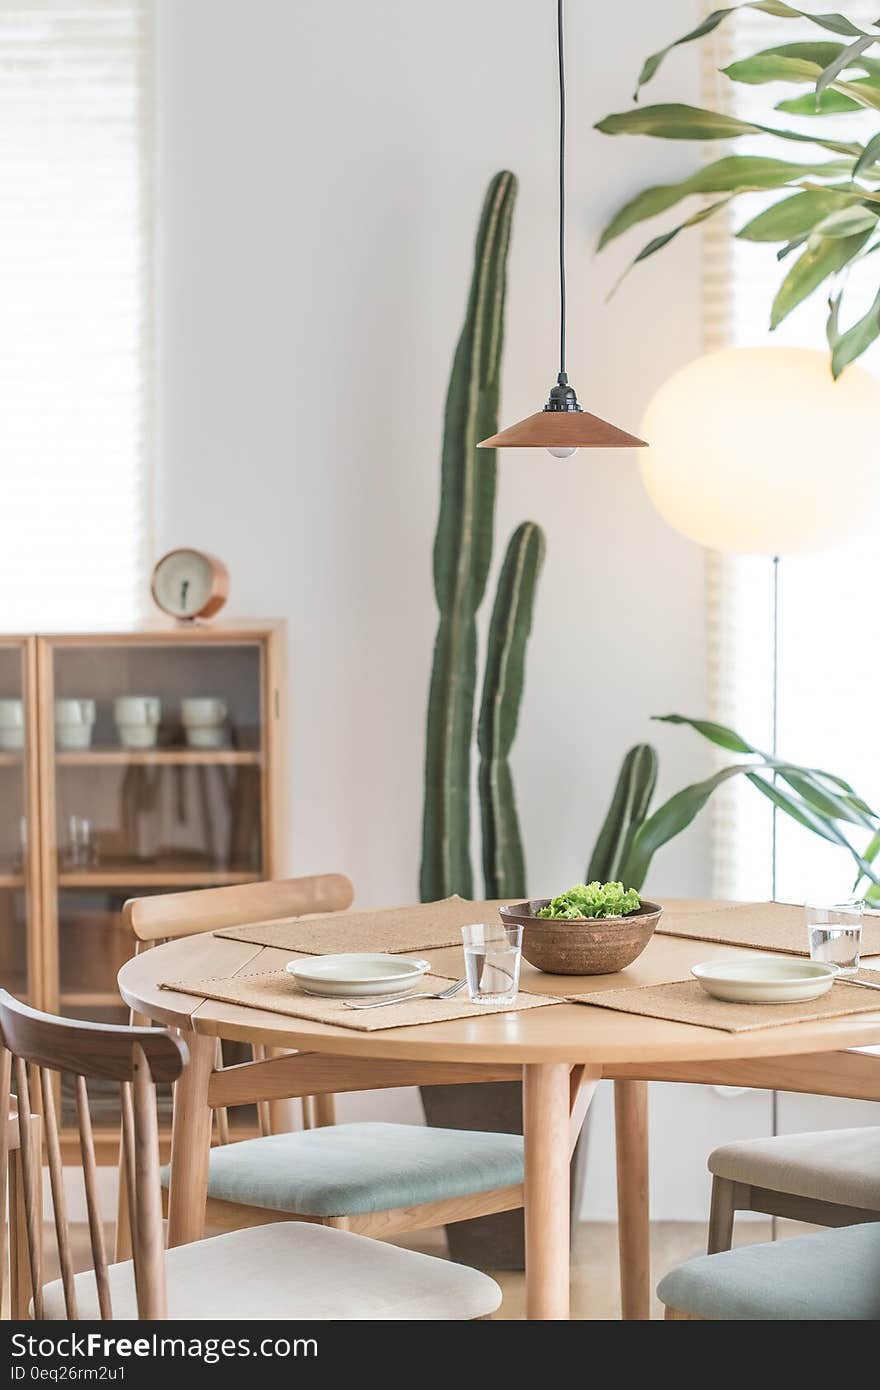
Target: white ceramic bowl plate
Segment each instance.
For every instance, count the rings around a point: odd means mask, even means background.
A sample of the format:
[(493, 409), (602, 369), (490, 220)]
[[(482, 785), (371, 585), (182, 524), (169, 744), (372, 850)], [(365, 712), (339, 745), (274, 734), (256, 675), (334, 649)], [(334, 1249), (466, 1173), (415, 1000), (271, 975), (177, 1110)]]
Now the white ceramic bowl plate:
[(835, 966), (806, 959), (769, 956), (732, 958), (707, 962), (694, 966), (691, 973), (707, 993), (726, 1002), (758, 1004), (777, 1004), (806, 1001), (817, 998), (829, 991), (837, 973)]
[(428, 961), (383, 953), (343, 953), (309, 957), (288, 962), (286, 969), (294, 978), (298, 986), (308, 993), (328, 997), (343, 997), (393, 995), (407, 992), (431, 968)]

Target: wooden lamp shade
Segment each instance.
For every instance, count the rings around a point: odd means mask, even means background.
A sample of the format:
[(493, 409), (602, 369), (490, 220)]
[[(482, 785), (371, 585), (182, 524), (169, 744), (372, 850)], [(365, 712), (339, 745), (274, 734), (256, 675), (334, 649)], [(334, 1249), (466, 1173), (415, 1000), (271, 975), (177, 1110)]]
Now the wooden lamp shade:
[(622, 430), (589, 412), (578, 410), (542, 410), (480, 442), (476, 447), (483, 448), (515, 447), (522, 448), (622, 448), (647, 447), (645, 441)]

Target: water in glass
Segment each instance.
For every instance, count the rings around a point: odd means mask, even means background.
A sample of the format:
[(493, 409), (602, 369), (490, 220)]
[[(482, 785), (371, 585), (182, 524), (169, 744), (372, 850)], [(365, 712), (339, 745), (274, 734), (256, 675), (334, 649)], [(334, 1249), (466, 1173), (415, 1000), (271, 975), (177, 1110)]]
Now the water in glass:
[(853, 975), (859, 970), (862, 933), (863, 901), (855, 900), (846, 903), (827, 905), (806, 905), (805, 912), (811, 959), (835, 965), (840, 975)]
[(475, 924), (462, 928), (466, 972), (469, 997), (472, 1002), (491, 1004), (510, 1002), (516, 997), (519, 986), (522, 928), (517, 926)]

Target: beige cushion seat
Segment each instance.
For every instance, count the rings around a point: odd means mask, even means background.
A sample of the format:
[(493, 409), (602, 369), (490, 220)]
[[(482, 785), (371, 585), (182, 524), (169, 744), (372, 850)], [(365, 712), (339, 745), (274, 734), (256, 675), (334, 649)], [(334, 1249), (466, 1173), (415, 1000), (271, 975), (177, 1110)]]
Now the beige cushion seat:
[[(308, 1223), (282, 1222), (232, 1232), (166, 1251), (169, 1320), (465, 1320), (486, 1317), (499, 1307), (502, 1294), (496, 1282), (479, 1271), (361, 1236)], [(108, 1267), (114, 1320), (135, 1320), (138, 1316), (132, 1262), (128, 1261)], [(79, 1320), (98, 1320), (99, 1308), (93, 1271), (75, 1276)], [(67, 1319), (60, 1279), (44, 1288), (45, 1317), (54, 1320)]]
[(708, 1167), (715, 1176), (735, 1182), (810, 1199), (880, 1212), (880, 1126), (788, 1135), (740, 1141), (719, 1147), (709, 1156)]

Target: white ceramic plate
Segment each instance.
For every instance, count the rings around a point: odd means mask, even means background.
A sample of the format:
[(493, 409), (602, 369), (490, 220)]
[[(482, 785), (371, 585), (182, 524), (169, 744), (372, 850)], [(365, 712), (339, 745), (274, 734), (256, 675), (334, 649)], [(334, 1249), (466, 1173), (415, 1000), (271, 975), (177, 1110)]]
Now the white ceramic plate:
[(706, 992), (717, 998), (728, 1002), (762, 1004), (778, 1004), (810, 1000), (825, 994), (831, 987), (837, 972), (836, 967), (820, 962), (797, 958), (767, 956), (732, 958), (701, 963), (693, 967), (691, 972)]
[(311, 994), (329, 997), (349, 997), (373, 995), (392, 995), (405, 992), (430, 970), (430, 963), (424, 960), (383, 953), (342, 953), (298, 959), (288, 962), (286, 969), (295, 979), (300, 988)]

